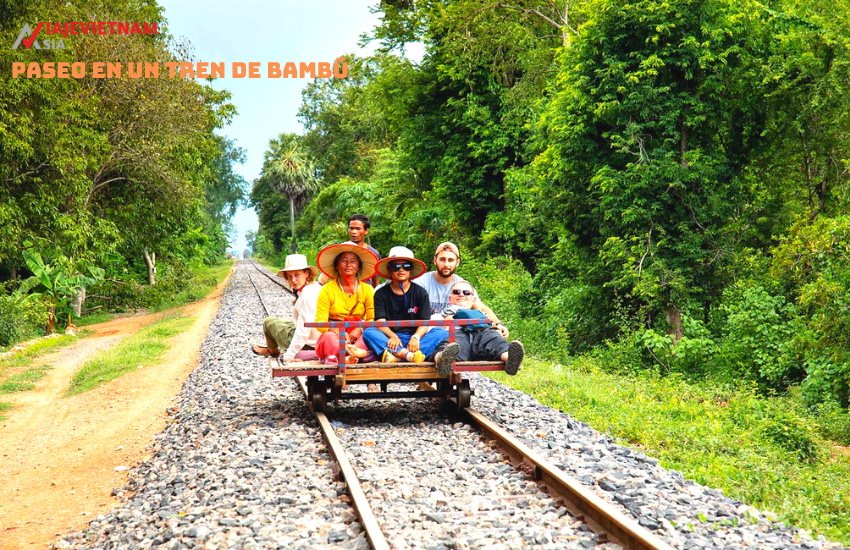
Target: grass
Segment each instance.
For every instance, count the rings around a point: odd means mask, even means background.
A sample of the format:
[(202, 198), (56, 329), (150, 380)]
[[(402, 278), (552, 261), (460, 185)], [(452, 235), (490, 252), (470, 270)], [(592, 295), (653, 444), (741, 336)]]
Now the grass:
[(4, 421), (5, 420), (9, 417), (2, 414), (3, 413), (15, 407), (10, 403), (8, 402), (0, 402), (0, 421)]
[(157, 364), (162, 354), (169, 348), (167, 339), (189, 328), (196, 319), (191, 317), (170, 317), (143, 327), (139, 332), (86, 362), (74, 375), (66, 396), (79, 394), (134, 370), (151, 366)]
[(649, 375), (626, 376), (606, 373), (602, 370), (599, 358), (576, 357), (568, 366), (528, 359), (517, 377), (495, 374), (493, 378), (532, 395), (542, 403), (562, 410), (600, 431), (613, 435), (622, 443), (638, 448), (659, 459), (665, 467), (679, 470), (687, 477), (707, 486), (723, 489), (727, 495), (779, 515), (779, 519), (845, 544), (850, 543), (850, 524), (845, 517), (850, 505), (850, 452), (823, 435), (840, 433), (850, 425), (846, 411), (807, 411), (795, 395), (765, 398), (746, 387), (714, 386), (707, 382), (693, 383), (674, 376), (661, 377)]
[(45, 376), (52, 367), (48, 365), (43, 365), (36, 367), (30, 368), (25, 371), (11, 375), (0, 383), (0, 394), (5, 394), (26, 391), (35, 388), (35, 383)]
[(33, 359), (61, 347), (66, 346), (74, 342), (79, 338), (89, 335), (90, 331), (81, 331), (75, 335), (63, 335), (51, 338), (44, 339), (37, 342), (23, 350), (12, 355), (4, 359), (0, 360), (0, 377), (4, 376), (11, 370), (19, 369), (27, 366), (32, 363)]

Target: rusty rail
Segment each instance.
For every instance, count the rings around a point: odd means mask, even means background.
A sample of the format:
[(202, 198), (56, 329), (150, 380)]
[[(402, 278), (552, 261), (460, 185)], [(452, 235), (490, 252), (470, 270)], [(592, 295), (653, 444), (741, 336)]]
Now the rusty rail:
[[(346, 456), (344, 448), (335, 434), (332, 426), (324, 413), (313, 411), (314, 416), (318, 421), (323, 438), (332, 457), (339, 465), (341, 477), (345, 483), (352, 501), (353, 506), (359, 518), (368, 539), (374, 550), (389, 550), (390, 547), (370, 506), (357, 476), (355, 469)], [(297, 381), (302, 391), (307, 397), (307, 387), (303, 378), (298, 376)]]
[(524, 464), (531, 467), (535, 479), (549, 488), (551, 493), (562, 498), (573, 515), (579, 519), (583, 519), (597, 534), (605, 533), (611, 540), (630, 550), (675, 550), (671, 546), (624, 514), (615, 506), (603, 500), (578, 481), (539, 455), (504, 429), (474, 409), (468, 408), (463, 410), (464, 420), (489, 439), (495, 441), (500, 450), (511, 458), (515, 464)]

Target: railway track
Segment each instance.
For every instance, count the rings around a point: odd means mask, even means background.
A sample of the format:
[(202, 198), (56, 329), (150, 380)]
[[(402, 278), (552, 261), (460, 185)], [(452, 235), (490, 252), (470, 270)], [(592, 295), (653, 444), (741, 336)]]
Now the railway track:
[[(585, 522), (596, 535), (596, 542), (600, 544), (613, 543), (623, 548), (639, 550), (672, 550), (672, 547), (621, 512), (619, 508), (603, 500), (575, 479), (524, 444), (506, 430), (475, 409), (461, 409), (461, 418), (489, 442), (490, 446), (499, 449), (516, 467), (545, 488), (548, 494), (558, 499), (577, 520)], [(343, 445), (335, 432), (327, 415), (321, 411), (313, 411), (330, 455), (337, 462), (340, 478), (345, 482), (355, 510), (371, 545), (376, 550), (389, 550), (390, 545), (370, 504), (362, 485)], [(297, 382), (305, 398), (305, 405), (309, 401), (306, 377), (298, 377)], [(250, 280), (267, 315), (269, 313), (257, 284), (249, 275)], [(277, 284), (283, 286), (252, 261), (255, 269)]]
[[(572, 496), (537, 484), (550, 481), (558, 472), (507, 439), (507, 456), (495, 450), (500, 445), (492, 435), (479, 436), (469, 423), (473, 410), (460, 417), (426, 399), (341, 402), (325, 417), (344, 448), (331, 451), (350, 460), (351, 468), (336, 465), (298, 385), (271, 380), (262, 367), (266, 363), (247, 351), (260, 338), (257, 287), (267, 312), (288, 316), (292, 303), (272, 282), (254, 273), (257, 269), (240, 260), (201, 349), (199, 363), (176, 398), (167, 427), (155, 439), (150, 458), (130, 469), (127, 487), (114, 489), (124, 500), (116, 509), (96, 515), (83, 530), (67, 533), (53, 547), (72, 550), (96, 548), (208, 548), (272, 548), (358, 550), (381, 546), (373, 524), (392, 548), (418, 550), (511, 550), (515, 548), (615, 550), (619, 534), (596, 535), (591, 529), (595, 510), (568, 502)], [(666, 469), (638, 450), (627, 448), (568, 415), (540, 404), (531, 397), (473, 372), (477, 410), (547, 460), (580, 481), (579, 489), (591, 490), (675, 548), (789, 550), (844, 550), (843, 546), (779, 523), (754, 508)], [(357, 477), (368, 502), (356, 510), (349, 492)], [(621, 534), (623, 547), (652, 547)], [(370, 507), (375, 521), (357, 519)]]

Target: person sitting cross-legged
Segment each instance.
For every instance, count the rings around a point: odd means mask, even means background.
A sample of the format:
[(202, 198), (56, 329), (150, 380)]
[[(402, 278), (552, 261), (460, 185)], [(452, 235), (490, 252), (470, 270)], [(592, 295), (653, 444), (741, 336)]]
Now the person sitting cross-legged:
[(293, 293), (296, 298), (293, 309), (293, 320), (269, 317), (264, 320), (263, 331), (267, 346), (257, 345), (252, 346), (253, 352), (261, 356), (278, 357), (284, 349), (282, 359), (285, 363), (297, 359), (304, 361), (316, 359), (315, 346), (320, 335), (317, 330), (305, 327), (305, 323), (315, 321), (315, 316), (318, 297), (322, 287), (315, 280), (319, 272), (316, 267), (308, 265), (306, 256), (299, 254), (294, 254), (286, 256), (285, 267), (278, 272), (276, 276), (284, 278), (286, 287)]
[[(389, 282), (376, 291), (374, 299), (376, 321), (415, 320), (428, 320), (430, 316), (430, 303), (427, 291), (420, 286), (411, 284), (411, 280), (419, 276), (427, 270), (424, 263), (416, 259), (409, 249), (400, 246), (392, 248), (388, 256), (377, 263), (376, 272)], [(367, 345), (386, 362), (404, 361), (415, 362), (433, 360), (451, 365), (457, 353), (457, 346), (446, 347), (438, 357), (430, 358), (437, 345), (448, 339), (448, 332), (439, 326), (429, 331), (427, 326), (420, 327), (393, 327), (369, 328), (364, 331), (363, 338)]]
[[(516, 375), (524, 358), (524, 347), (518, 339), (508, 343), (491, 319), (489, 323), (456, 327), (455, 339), (460, 348), (457, 357), (457, 361), (505, 361), (505, 372), (510, 375)], [(466, 281), (458, 281), (452, 286), (449, 296), (449, 305), (440, 313), (432, 315), (432, 319), (472, 318), (484, 319), (488, 318), (477, 306), (480, 302), (472, 285)], [(449, 371), (439, 373), (446, 376)]]

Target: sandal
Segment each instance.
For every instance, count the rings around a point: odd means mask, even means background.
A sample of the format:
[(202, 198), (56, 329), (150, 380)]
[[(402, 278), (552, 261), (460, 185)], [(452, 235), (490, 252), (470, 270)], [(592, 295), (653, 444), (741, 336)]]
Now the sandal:
[(261, 356), (268, 357), (278, 357), (280, 354), (280, 350), (273, 350), (268, 347), (259, 345), (255, 345), (251, 347), (253, 352), (254, 353)]

